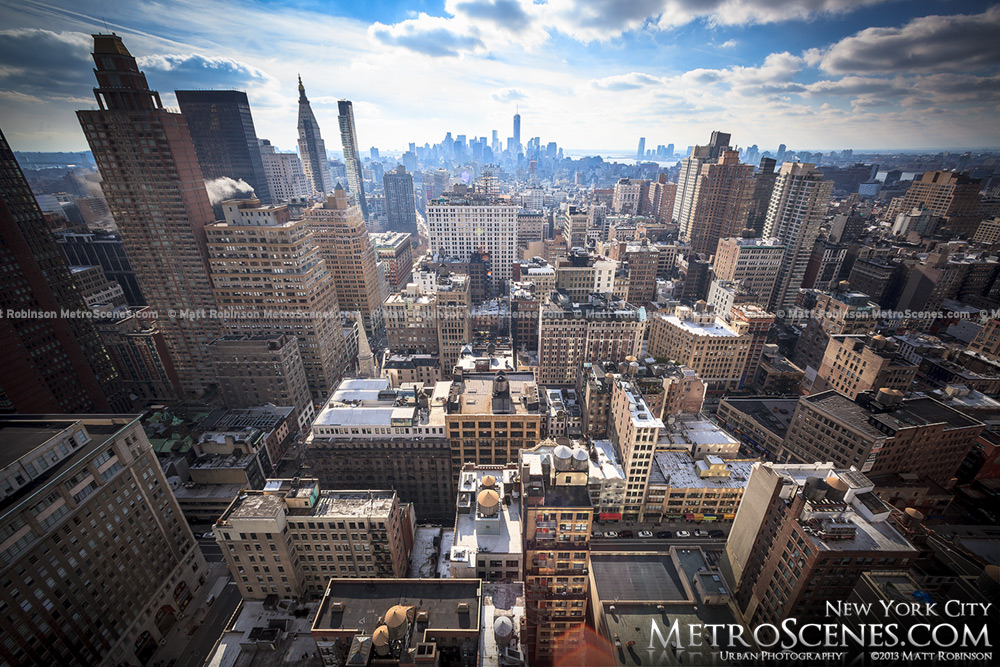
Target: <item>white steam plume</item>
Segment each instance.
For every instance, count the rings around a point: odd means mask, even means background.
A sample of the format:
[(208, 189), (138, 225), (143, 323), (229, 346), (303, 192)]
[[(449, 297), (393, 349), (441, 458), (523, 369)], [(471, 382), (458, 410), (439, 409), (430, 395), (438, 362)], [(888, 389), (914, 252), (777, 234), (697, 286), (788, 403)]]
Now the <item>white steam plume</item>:
[(253, 188), (242, 179), (236, 180), (229, 177), (223, 177), (205, 182), (206, 189), (210, 199), (211, 204), (215, 205), (227, 199), (231, 198), (238, 193), (246, 193), (253, 194)]

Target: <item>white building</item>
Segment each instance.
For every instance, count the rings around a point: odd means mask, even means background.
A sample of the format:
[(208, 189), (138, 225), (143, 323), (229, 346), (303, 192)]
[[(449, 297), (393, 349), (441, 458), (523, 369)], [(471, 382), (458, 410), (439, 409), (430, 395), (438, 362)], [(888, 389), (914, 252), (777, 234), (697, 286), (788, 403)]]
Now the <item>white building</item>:
[(490, 254), (493, 287), (498, 288), (501, 283), (511, 280), (511, 268), (516, 256), (518, 206), (499, 204), (493, 199), (469, 195), (438, 198), (428, 205), (426, 210), (431, 252), (467, 261), (473, 252), (484, 249)]
[(287, 202), (295, 198), (312, 195), (310, 186), (304, 172), (301, 160), (296, 153), (279, 153), (269, 141), (262, 138), (259, 142), (266, 180), (274, 202)]

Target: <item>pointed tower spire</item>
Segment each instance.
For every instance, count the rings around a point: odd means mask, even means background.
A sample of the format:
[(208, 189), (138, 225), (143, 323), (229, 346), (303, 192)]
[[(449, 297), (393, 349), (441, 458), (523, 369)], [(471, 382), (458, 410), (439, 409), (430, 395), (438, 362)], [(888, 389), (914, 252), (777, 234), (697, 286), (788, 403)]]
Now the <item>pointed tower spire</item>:
[(375, 366), (374, 357), (363, 324), (362, 315), (360, 311), (354, 311), (353, 315), (358, 327), (358, 355), (357, 359), (358, 369), (358, 376), (364, 378), (373, 378), (377, 377), (377, 370)]
[(298, 76), (298, 88), (300, 96), (300, 102), (306, 100), (305, 91), (302, 81), (300, 73)]

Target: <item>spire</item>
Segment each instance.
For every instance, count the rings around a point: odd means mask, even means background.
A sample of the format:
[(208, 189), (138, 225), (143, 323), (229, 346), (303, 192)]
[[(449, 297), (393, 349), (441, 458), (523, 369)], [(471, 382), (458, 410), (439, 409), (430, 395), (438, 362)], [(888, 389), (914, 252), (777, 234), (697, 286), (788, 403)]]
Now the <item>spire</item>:
[(304, 86), (302, 82), (301, 76), (299, 73), (298, 78), (298, 87), (300, 98), (299, 96), (299, 101), (302, 102), (307, 101)]
[(360, 311), (354, 311), (353, 315), (358, 327), (358, 355), (357, 360), (359, 377), (372, 378), (377, 377), (377, 370), (375, 366), (374, 359), (363, 324), (362, 316)]

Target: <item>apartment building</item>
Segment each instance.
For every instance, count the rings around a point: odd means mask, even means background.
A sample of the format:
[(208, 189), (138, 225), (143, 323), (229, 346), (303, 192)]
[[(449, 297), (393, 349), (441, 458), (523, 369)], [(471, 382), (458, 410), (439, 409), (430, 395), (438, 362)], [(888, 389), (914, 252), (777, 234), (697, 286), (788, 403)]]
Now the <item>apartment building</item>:
[(261, 600), (272, 594), (282, 597), (320, 596), (332, 577), (387, 578), (406, 576), (410, 546), (405, 533), (409, 506), (399, 503), (394, 491), (321, 491), (319, 480), (312, 478), (270, 479), (262, 490), (244, 489), (217, 521), (213, 530), (229, 570), (244, 599)]
[(907, 361), (897, 354), (895, 341), (880, 334), (870, 335), (835, 335), (831, 337), (816, 377), (812, 384), (812, 391), (816, 392), (831, 389), (853, 400), (861, 393), (884, 388), (908, 393), (919, 366)]
[(621, 463), (626, 475), (627, 484), (622, 512), (624, 520), (641, 520), (642, 504), (645, 497), (651, 459), (659, 437), (659, 432), (664, 426), (663, 421), (653, 415), (638, 389), (627, 378), (616, 377), (612, 384), (611, 411), (609, 422), (609, 438), (613, 444), (617, 458)]
[(449, 549), (450, 578), (476, 578), (491, 582), (504, 583), (523, 581), (522, 511), (519, 496), (518, 466), (516, 461), (500, 466), (464, 464), (459, 479), (453, 539), (451, 544), (443, 547)]

